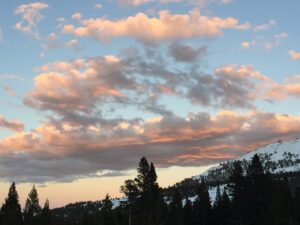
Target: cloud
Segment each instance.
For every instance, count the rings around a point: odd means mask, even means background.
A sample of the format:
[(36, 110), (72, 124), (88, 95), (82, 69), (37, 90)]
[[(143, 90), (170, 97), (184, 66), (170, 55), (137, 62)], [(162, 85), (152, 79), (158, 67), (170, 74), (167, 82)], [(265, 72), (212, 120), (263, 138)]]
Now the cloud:
[(254, 107), (253, 102), (259, 98), (257, 87), (257, 83), (264, 82), (268, 80), (268, 78), (255, 69), (250, 65), (228, 65), (217, 68), (214, 75), (205, 75), (198, 78), (196, 84), (189, 89), (188, 96), (193, 102), (200, 104), (207, 105), (211, 105), (216, 107), (227, 108), (239, 107), (244, 108), (249, 108)]
[[(111, 55), (93, 58), (79, 59), (67, 62), (59, 61), (42, 66), (35, 78), (34, 89), (25, 96), (24, 103), (34, 108), (50, 112), (46, 120), (37, 127), (27, 132), (18, 131), (15, 135), (0, 139), (0, 176), (6, 180), (13, 179), (19, 182), (71, 181), (83, 177), (109, 176), (134, 167), (141, 156), (146, 156), (160, 167), (198, 165), (205, 165), (236, 157), (257, 147), (278, 139), (289, 139), (299, 136), (300, 116), (261, 112), (255, 109), (253, 103), (257, 100), (281, 100), (271, 92), (289, 96), (300, 94), (296, 85), (299, 80), (297, 76), (287, 78), (282, 84), (276, 83), (250, 65), (225, 65), (217, 68), (211, 73), (202, 73), (198, 63), (192, 64), (188, 61), (178, 64), (175, 58), (166, 51), (164, 55), (155, 48), (145, 48), (143, 52), (131, 47), (116, 57)], [(214, 106), (217, 113), (211, 114), (206, 112), (188, 113), (184, 116), (175, 115), (158, 100), (165, 96), (174, 97), (204, 106)], [(130, 119), (125, 116), (116, 116), (110, 111), (110, 107), (115, 107), (123, 112), (127, 106), (136, 111), (136, 117)], [(141, 117), (146, 110), (151, 111), (155, 116)], [(242, 112), (233, 112), (237, 107), (249, 109)]]
[(21, 81), (25, 81), (25, 78), (17, 75), (4, 73), (2, 75), (0, 72), (0, 80), (12, 80)]
[(5, 128), (15, 131), (23, 131), (24, 129), (24, 124), (22, 122), (15, 120), (11, 120), (11, 121), (6, 119), (3, 115), (0, 115), (0, 128)]
[(118, 0), (118, 3), (122, 5), (131, 6), (139, 6), (145, 4), (147, 4), (153, 2), (161, 4), (166, 4), (171, 3), (182, 2), (182, 0)]
[(23, 20), (15, 24), (15, 28), (25, 33), (29, 34), (38, 39), (40, 38), (40, 35), (37, 28), (38, 23), (44, 18), (40, 11), (49, 7), (48, 4), (39, 2), (34, 2), (36, 3), (25, 4), (18, 6), (16, 10), (15, 9), (15, 14), (21, 15), (21, 16)]
[(35, 88), (24, 100), (26, 104), (45, 110), (51, 110), (59, 112), (68, 111), (66, 112), (75, 111), (91, 112), (95, 108), (98, 101), (105, 97), (110, 98), (122, 98), (126, 95), (118, 88), (130, 88), (135, 85), (134, 81), (126, 77), (123, 71), (123, 65), (116, 57), (105, 57), (88, 60), (79, 59), (69, 63), (65, 62), (57, 62), (42, 68), (46, 72), (39, 75), (34, 79), (35, 84)]
[(253, 29), (255, 32), (264, 31), (265, 31), (273, 27), (277, 26), (277, 24), (275, 20), (272, 19), (270, 20), (266, 23), (255, 26)]
[[(88, 117), (92, 118), (99, 118), (99, 113), (101, 114), (108, 110), (114, 110), (120, 107), (130, 107), (138, 112), (149, 112), (160, 115), (171, 115), (172, 111), (160, 100), (164, 97), (178, 98), (191, 103), (203, 106), (212, 106), (216, 108), (222, 108), (231, 109), (235, 107), (242, 108), (251, 108), (255, 99), (261, 99), (256, 84), (265, 82), (269, 79), (250, 65), (229, 65), (218, 68), (212, 73), (205, 73), (201, 71), (201, 57), (193, 66), (193, 62), (207, 50), (203, 47), (193, 48), (188, 45), (173, 44), (165, 55), (160, 52), (150, 48), (143, 51), (139, 51), (135, 49), (128, 49), (118, 56), (106, 56), (94, 58), (80, 59), (68, 62), (60, 61), (43, 66), (34, 80), (34, 88), (26, 96), (23, 101), (28, 106), (45, 111), (53, 112), (57, 115), (75, 123), (79, 122)], [(178, 60), (184, 64), (191, 64), (187, 67), (177, 64)], [(93, 119), (91, 123), (97, 121)], [(98, 119), (98, 123), (102, 121)]]
[[(147, 44), (156, 44), (161, 41), (186, 39), (208, 37), (215, 37), (221, 35), (223, 30), (230, 29), (241, 29), (241, 24), (239, 24), (237, 19), (230, 17), (224, 19), (217, 17), (204, 16), (197, 10), (192, 11), (187, 14), (172, 14), (168, 11), (159, 11), (159, 17), (149, 17), (143, 13), (139, 13), (134, 16), (131, 16), (127, 18), (118, 20), (111, 20), (104, 18), (98, 18), (82, 19), (81, 15), (77, 13), (72, 16), (80, 23), (78, 27), (71, 24), (64, 25), (62, 29), (63, 33), (72, 34), (78, 37), (91, 37), (102, 42), (106, 42), (110, 41), (114, 38), (121, 37), (130, 37)], [(185, 27), (185, 32), (182, 32), (182, 27)]]
[(290, 57), (293, 61), (299, 60), (300, 58), (300, 52), (298, 52), (294, 50), (290, 50), (288, 53)]
[(78, 40), (76, 39), (72, 39), (68, 41), (60, 41), (58, 36), (56, 33), (52, 33), (50, 34), (49, 34), (45, 42), (42, 46), (44, 49), (49, 50), (54, 49), (69, 48), (73, 49), (75, 51), (80, 51), (84, 48), (82, 47), (81, 47)]
[(283, 83), (279, 83), (275, 82), (270, 83), (266, 89), (268, 90), (266, 96), (272, 100), (285, 100), (291, 97), (298, 98), (300, 97), (300, 75), (293, 75), (295, 76), (290, 76), (284, 79)]
[(5, 84), (3, 88), (7, 95), (12, 96), (16, 96), (16, 94), (13, 88), (10, 86), (6, 84), (6, 86)]
[(188, 1), (180, 0), (118, 0), (119, 4), (129, 6), (139, 6), (145, 4), (152, 3), (161, 4), (178, 3), (183, 3), (200, 7), (204, 7), (213, 3), (224, 4), (228, 4), (234, 2), (234, 0), (186, 0)]
[(251, 42), (245, 42), (247, 41), (241, 43), (241, 47), (245, 49), (249, 49), (251, 46)]
[(110, 171), (114, 173), (135, 167), (140, 157), (145, 155), (152, 160), (160, 167), (167, 167), (175, 164), (183, 166), (192, 165), (205, 165), (236, 157), (266, 143), (279, 139), (287, 139), (296, 137), (299, 133), (300, 125), (300, 117), (280, 114), (251, 111), (247, 113), (238, 113), (230, 111), (221, 111), (213, 116), (203, 112), (195, 114), (190, 114), (186, 117), (168, 116), (130, 123), (122, 122), (108, 128), (85, 126), (72, 126), (61, 123), (59, 127), (52, 123), (46, 123), (28, 133), (19, 133), (13, 136), (0, 140), (1, 153), (0, 162), (0, 174), (2, 178), (8, 180), (12, 179), (22, 182), (69, 181), (83, 177), (94, 176)]
[(101, 3), (96, 3), (95, 6), (96, 9), (101, 9), (103, 7)]
[(272, 38), (258, 37), (251, 41), (246, 41), (241, 43), (241, 47), (245, 49), (249, 49), (255, 47), (260, 49), (271, 50), (275, 47), (279, 46), (281, 45), (283, 40), (289, 37), (288, 33), (286, 33), (282, 32), (284, 33), (279, 33), (274, 35)]
[(169, 51), (170, 55), (176, 60), (178, 61), (187, 62), (191, 62), (196, 60), (200, 56), (204, 54), (206, 54), (207, 48), (206, 46), (200, 47), (193, 47), (192, 45), (188, 45), (176, 43), (175, 43), (171, 45), (170, 44)]

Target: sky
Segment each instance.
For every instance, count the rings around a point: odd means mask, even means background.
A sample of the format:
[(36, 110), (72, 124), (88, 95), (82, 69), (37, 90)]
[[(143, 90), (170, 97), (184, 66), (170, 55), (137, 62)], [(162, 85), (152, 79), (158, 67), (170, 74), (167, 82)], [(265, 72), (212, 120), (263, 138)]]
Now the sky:
[(236, 158), (262, 145), (279, 140), (287, 140), (300, 137), (300, 48), (299, 44), (300, 30), (296, 27), (300, 17), (298, 0), (277, 1), (239, 0), (56, 0), (48, 1), (0, 0), (0, 203), (6, 196), (10, 182), (16, 181), (22, 205), (32, 185), (36, 183), (42, 203), (48, 197), (53, 208), (72, 202), (102, 199), (107, 192), (113, 197), (122, 196), (118, 188), (126, 179), (134, 177), (139, 158), (145, 156), (156, 165), (160, 184), (164, 187), (202, 172), (211, 166), (225, 160)]

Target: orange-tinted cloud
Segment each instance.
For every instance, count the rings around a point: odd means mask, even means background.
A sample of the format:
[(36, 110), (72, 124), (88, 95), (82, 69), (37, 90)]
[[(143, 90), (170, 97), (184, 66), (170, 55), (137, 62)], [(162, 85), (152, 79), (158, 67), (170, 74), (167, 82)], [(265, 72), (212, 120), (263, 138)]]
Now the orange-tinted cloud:
[[(150, 44), (154, 44), (159, 41), (170, 40), (176, 40), (188, 38), (213, 37), (221, 35), (223, 30), (228, 29), (245, 29), (244, 25), (239, 23), (237, 19), (230, 17), (223, 19), (224, 18), (206, 16), (202, 15), (197, 9), (187, 14), (173, 14), (168, 11), (159, 11), (159, 17), (149, 17), (143, 13), (139, 13), (134, 16), (119, 20), (111, 20), (104, 18), (98, 18), (82, 19), (81, 14), (74, 14), (73, 18), (77, 19), (79, 23), (79, 26), (72, 25), (70, 24), (63, 26), (62, 31), (65, 33), (69, 33), (79, 37), (91, 37), (101, 41), (107, 42), (114, 38), (121, 37), (131, 37), (144, 43)], [(182, 27), (186, 30), (182, 33)]]
[(40, 11), (49, 7), (48, 4), (47, 4), (40, 2), (36, 2), (34, 3), (19, 5), (15, 11), (15, 14), (21, 15), (23, 20), (15, 24), (15, 28), (23, 32), (31, 35), (35, 37), (36, 38), (40, 38), (40, 35), (37, 28), (37, 24), (44, 18), (40, 12)]
[[(31, 132), (18, 134), (1, 140), (0, 145), (2, 151), (0, 160), (2, 177), (24, 181), (24, 179), (36, 181), (55, 180), (70, 180), (86, 176), (96, 176), (97, 171), (108, 170), (115, 171), (134, 168), (137, 161), (141, 156), (145, 155), (162, 167), (174, 165), (188, 165), (192, 162), (196, 165), (205, 165), (236, 157), (259, 146), (278, 139), (290, 139), (298, 136), (300, 127), (300, 116), (295, 116), (255, 111), (244, 113), (238, 113), (230, 111), (222, 111), (213, 116), (206, 113), (190, 114), (185, 118), (174, 116), (167, 116), (151, 120), (120, 122), (104, 128), (100, 125), (89, 126), (69, 125), (60, 120), (60, 123), (50, 122), (42, 125)], [(22, 167), (21, 173), (18, 167)]]
[(298, 52), (294, 50), (291, 50), (287, 53), (290, 55), (291, 59), (295, 61), (300, 59), (300, 52)]
[(0, 128), (5, 128), (15, 131), (23, 131), (24, 129), (24, 124), (21, 122), (17, 120), (7, 120), (7, 119), (3, 117), (5, 116), (0, 115)]

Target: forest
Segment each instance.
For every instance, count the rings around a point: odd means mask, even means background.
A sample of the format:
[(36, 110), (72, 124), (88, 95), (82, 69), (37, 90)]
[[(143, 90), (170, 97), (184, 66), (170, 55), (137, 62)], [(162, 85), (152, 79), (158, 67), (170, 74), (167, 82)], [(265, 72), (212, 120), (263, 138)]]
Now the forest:
[(217, 187), (216, 196), (214, 200), (209, 195), (209, 186), (203, 177), (197, 185), (196, 194), (193, 199), (175, 185), (172, 189), (171, 197), (167, 198), (164, 191), (158, 184), (155, 166), (144, 157), (139, 161), (136, 178), (124, 182), (120, 189), (124, 196), (119, 205), (115, 208), (108, 193), (105, 199), (100, 202), (100, 207), (95, 210), (78, 210), (75, 216), (68, 216), (67, 207), (59, 209), (50, 209), (48, 199), (42, 208), (40, 205), (37, 190), (34, 185), (29, 194), (23, 209), (20, 204), (15, 182), (11, 184), (8, 194), (0, 210), (0, 225), (7, 225), (300, 225), (300, 188), (291, 189), (288, 183), (288, 178), (277, 178), (271, 175), (264, 167), (258, 155), (254, 155), (246, 170), (243, 169), (240, 161), (234, 161), (232, 170), (227, 184), (223, 188)]

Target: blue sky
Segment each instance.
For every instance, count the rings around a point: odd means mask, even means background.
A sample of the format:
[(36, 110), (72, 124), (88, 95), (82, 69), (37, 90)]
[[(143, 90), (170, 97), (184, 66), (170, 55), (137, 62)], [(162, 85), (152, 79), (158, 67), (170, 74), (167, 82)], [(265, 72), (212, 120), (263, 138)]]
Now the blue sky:
[[(297, 0), (282, 1), (208, 0), (116, 0), (88, 1), (60, 0), (38, 1), (3, 1), (0, 10), (0, 162), (1, 189), (14, 179), (21, 184), (24, 192), (28, 183), (47, 183), (47, 194), (55, 190), (54, 186), (69, 182), (67, 186), (83, 187), (90, 182), (100, 182), (108, 176), (112, 185), (121, 181), (134, 169), (138, 160), (144, 155), (153, 160), (164, 174), (180, 171), (181, 177), (171, 178), (165, 184), (171, 184), (182, 178), (197, 174), (198, 168), (236, 157), (261, 145), (280, 139), (290, 139), (299, 137), (300, 123), (299, 107), (300, 89), (300, 51), (299, 40), (300, 32), (296, 24), (300, 19), (298, 11), (300, 4)], [(70, 199), (55, 203), (62, 204)], [(116, 187), (112, 194), (117, 195)]]

